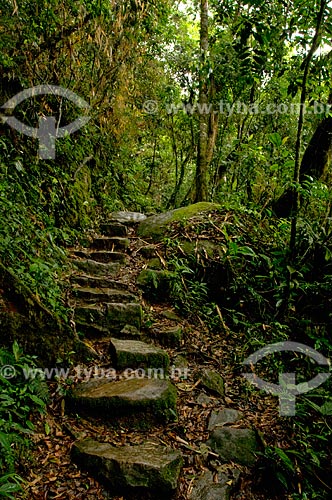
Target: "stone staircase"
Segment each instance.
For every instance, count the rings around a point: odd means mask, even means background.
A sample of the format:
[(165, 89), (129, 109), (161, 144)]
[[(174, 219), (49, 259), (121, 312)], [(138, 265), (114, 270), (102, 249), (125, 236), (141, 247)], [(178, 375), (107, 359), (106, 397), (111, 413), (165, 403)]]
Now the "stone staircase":
[[(119, 273), (128, 261), (128, 250), (133, 227), (144, 215), (132, 213), (114, 214), (112, 220), (100, 226), (100, 235), (94, 237), (90, 248), (73, 250), (72, 262), (75, 273), (71, 276), (72, 290), (71, 304), (75, 310), (74, 317), (77, 332), (96, 343), (102, 340), (107, 347), (110, 371), (103, 376), (79, 382), (68, 396), (66, 402), (66, 410), (88, 418), (95, 417), (101, 418), (111, 426), (122, 424), (139, 429), (176, 419), (176, 407), (177, 391), (169, 379), (169, 357), (166, 351), (149, 343), (143, 342), (141, 330), (143, 313), (139, 297), (129, 289), (128, 284), (119, 278)], [(109, 485), (113, 494), (141, 494), (143, 499), (148, 495), (170, 497), (176, 489), (182, 465), (182, 457), (180, 452), (158, 443), (144, 443), (140, 445), (115, 447), (92, 438), (82, 438), (73, 445), (72, 456), (75, 463)]]

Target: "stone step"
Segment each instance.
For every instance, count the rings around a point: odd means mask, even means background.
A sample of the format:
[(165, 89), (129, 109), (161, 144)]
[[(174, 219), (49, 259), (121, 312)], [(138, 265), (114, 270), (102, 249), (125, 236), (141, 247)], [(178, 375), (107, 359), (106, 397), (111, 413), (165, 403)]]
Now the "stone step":
[(75, 442), (72, 449), (72, 460), (85, 470), (97, 475), (98, 479), (108, 484), (113, 491), (122, 495), (128, 493), (142, 493), (142, 489), (147, 493), (155, 493), (157, 499), (161, 495), (169, 498), (177, 487), (179, 476), (183, 462), (181, 452), (160, 445), (149, 443), (133, 446), (114, 447), (108, 443), (100, 443), (90, 438)]
[(127, 325), (131, 325), (140, 330), (142, 319), (142, 306), (138, 303), (105, 303), (102, 307), (95, 305), (89, 305), (77, 307), (75, 310), (75, 320), (77, 324), (81, 324), (86, 326), (91, 325), (100, 326), (112, 332), (119, 332)]
[(71, 259), (73, 266), (80, 270), (89, 274), (92, 274), (96, 276), (103, 276), (101, 277), (110, 276), (116, 276), (120, 269), (120, 263), (116, 262), (106, 263), (98, 262), (91, 259), (80, 260), (78, 259)]
[(133, 340), (141, 338), (142, 333), (136, 326), (126, 324), (121, 330), (120, 328), (115, 332), (104, 326), (98, 326), (97, 324), (85, 323), (79, 320), (76, 324), (76, 329), (79, 333), (83, 333), (87, 337), (94, 340), (104, 340), (109, 342), (110, 338), (116, 333), (117, 337), (124, 339), (128, 339)]
[(110, 378), (100, 378), (92, 379), (86, 382), (79, 383), (67, 396), (67, 405), (70, 411), (87, 414), (98, 417), (102, 417), (113, 423), (122, 417), (128, 417), (127, 422), (138, 425), (142, 425), (146, 427), (153, 422), (173, 420), (176, 415), (176, 388), (171, 382), (167, 380), (143, 378), (133, 378), (132, 372), (127, 372), (127, 376), (121, 380), (115, 381)]
[(124, 237), (127, 236), (128, 232), (128, 228), (124, 225), (120, 223), (116, 222), (107, 222), (109, 223), (104, 223), (100, 225), (100, 233), (106, 236), (120, 237)]
[(99, 250), (104, 250), (111, 251), (120, 250), (124, 251), (127, 250), (130, 244), (130, 240), (128, 238), (118, 237), (106, 237), (100, 238), (102, 237), (98, 238), (94, 238), (93, 242), (92, 243), (92, 248)]
[(159, 371), (155, 372), (156, 377), (159, 373), (163, 378), (167, 375), (167, 371), (169, 367), (169, 357), (166, 351), (141, 341), (133, 340), (126, 340), (111, 338), (110, 349), (111, 358), (114, 365), (117, 369), (122, 370), (128, 368), (155, 368)]
[(138, 298), (132, 294), (124, 290), (111, 289), (107, 288), (97, 288), (83, 287), (73, 288), (73, 295), (78, 299), (87, 302), (99, 303), (102, 302), (114, 303), (118, 302), (123, 303), (129, 303), (138, 302)]
[(129, 286), (125, 283), (111, 279), (106, 277), (102, 277), (85, 275), (72, 275), (70, 279), (71, 283), (84, 287), (89, 288), (106, 288), (116, 290), (127, 290)]
[(73, 253), (74, 256), (84, 259), (90, 259), (102, 263), (107, 263), (118, 262), (124, 264), (126, 261), (127, 257), (124, 253), (120, 252), (116, 252), (103, 250), (98, 251), (80, 250), (74, 250)]
[(117, 212), (113, 212), (110, 216), (111, 221), (112, 221), (129, 225), (137, 224), (141, 222), (147, 218), (147, 216), (143, 214), (138, 212), (133, 212), (119, 211)]

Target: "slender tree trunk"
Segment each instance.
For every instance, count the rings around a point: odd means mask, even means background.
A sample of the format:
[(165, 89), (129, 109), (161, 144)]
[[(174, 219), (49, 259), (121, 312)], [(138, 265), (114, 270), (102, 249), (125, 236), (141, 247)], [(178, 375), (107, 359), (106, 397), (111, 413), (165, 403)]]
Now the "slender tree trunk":
[(207, 112), (206, 112), (209, 105), (208, 100), (208, 80), (206, 70), (206, 66), (208, 54), (209, 43), (208, 20), (208, 0), (201, 0), (200, 5), (200, 44), (201, 60), (199, 76), (199, 105), (198, 109), (199, 115), (199, 130), (198, 149), (196, 173), (196, 185), (195, 202), (206, 201), (208, 198), (208, 156), (207, 157), (208, 146), (209, 116)]

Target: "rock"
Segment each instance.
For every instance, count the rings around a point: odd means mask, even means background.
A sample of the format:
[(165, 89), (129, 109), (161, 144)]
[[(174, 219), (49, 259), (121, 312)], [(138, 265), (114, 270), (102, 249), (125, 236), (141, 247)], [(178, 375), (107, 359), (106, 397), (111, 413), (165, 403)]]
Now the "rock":
[(197, 378), (201, 379), (201, 385), (206, 388), (216, 393), (221, 396), (225, 395), (224, 394), (224, 382), (222, 378), (219, 373), (214, 370), (204, 369), (198, 374)]
[(160, 314), (161, 316), (169, 320), (176, 322), (181, 322), (181, 319), (174, 311), (170, 310), (163, 310), (165, 311), (161, 311)]
[(119, 332), (128, 324), (140, 329), (142, 318), (142, 308), (140, 304), (136, 303), (105, 303), (103, 308), (96, 305), (87, 305), (75, 308), (75, 320), (79, 323), (85, 325), (96, 325), (107, 329), (111, 332)]
[[(117, 369), (122, 370), (128, 368), (155, 368), (160, 369), (160, 375), (164, 378), (169, 367), (169, 357), (166, 351), (147, 343), (135, 340), (124, 340), (111, 338), (110, 351), (112, 361)], [(155, 374), (157, 377), (157, 370)]]
[(121, 338), (134, 339), (142, 336), (142, 332), (132, 325), (125, 325), (120, 332), (120, 336)]
[(101, 250), (102, 251), (93, 251), (88, 254), (90, 258), (98, 262), (108, 263), (113, 262), (118, 262), (123, 264), (127, 261), (127, 257), (124, 253), (120, 252)]
[(151, 299), (167, 300), (170, 290), (170, 283), (174, 276), (173, 272), (162, 270), (143, 269), (137, 279), (137, 284), (142, 287), (145, 295)]
[(128, 493), (135, 493), (135, 489), (139, 493), (143, 491), (155, 493), (156, 497), (170, 495), (176, 490), (179, 476), (183, 462), (180, 452), (158, 445), (148, 443), (135, 446), (114, 447), (107, 443), (100, 443), (90, 439), (84, 439), (74, 443), (72, 450), (72, 457), (75, 462), (84, 469), (97, 475), (98, 479), (107, 483), (114, 491), (122, 495)]
[(226, 408), (222, 410), (212, 410), (208, 425), (208, 430), (211, 431), (218, 427), (222, 427), (223, 425), (232, 424), (236, 422), (242, 418), (244, 414), (234, 409), (230, 409)]
[(255, 454), (260, 448), (256, 432), (250, 429), (242, 429), (226, 427), (222, 428), (215, 428), (206, 444), (211, 447), (212, 450), (219, 454), (220, 458), (223, 462), (233, 462), (250, 467), (254, 465), (256, 460)]
[(156, 256), (156, 249), (155, 245), (147, 245), (145, 246), (141, 247), (139, 251), (143, 258), (150, 259)]
[(106, 288), (95, 288), (81, 287), (73, 290), (73, 292), (78, 299), (81, 299), (87, 302), (92, 302), (96, 303), (105, 302), (120, 302), (125, 303), (138, 301), (137, 297), (130, 293), (123, 290), (112, 289)]
[(164, 236), (167, 232), (168, 226), (175, 221), (185, 221), (196, 215), (203, 213), (208, 213), (221, 207), (220, 205), (204, 202), (195, 204), (149, 217), (140, 223), (138, 227), (138, 235), (144, 238), (149, 237), (156, 241)]
[(202, 392), (198, 395), (197, 399), (197, 403), (203, 405), (208, 405), (212, 403), (214, 401), (213, 398), (212, 398), (208, 396), (203, 392)]
[(108, 263), (97, 262), (93, 260), (89, 259), (81, 260), (76, 259), (72, 259), (72, 264), (77, 268), (89, 274), (92, 274), (98, 276), (113, 276), (117, 275), (120, 269), (120, 263), (116, 262)]
[(223, 472), (219, 472), (217, 475), (217, 482), (214, 482), (213, 472), (207, 471), (195, 481), (191, 495), (189, 497), (190, 500), (229, 500), (231, 492), (238, 483), (240, 474), (236, 469), (230, 469), (227, 474)]
[(143, 221), (147, 218), (144, 214), (136, 212), (131, 212), (120, 211), (116, 212), (113, 212), (110, 216), (111, 220), (114, 221), (121, 223), (128, 224), (135, 224), (139, 223)]
[(128, 370), (120, 381), (115, 381), (105, 378), (94, 379), (78, 384), (68, 396), (67, 401), (69, 408), (76, 412), (82, 412), (106, 418), (113, 422), (115, 418), (126, 417), (131, 417), (133, 423), (143, 426), (147, 426), (152, 421), (164, 421), (173, 420), (176, 415), (176, 388), (170, 381), (154, 378), (150, 379), (146, 378), (133, 378), (135, 375), (133, 371)]
[(163, 345), (165, 346), (174, 347), (180, 346), (182, 342), (183, 336), (182, 328), (179, 326), (175, 326), (177, 327), (173, 327), (165, 329), (161, 329), (156, 331), (156, 337), (158, 341), (159, 342)]
[(183, 356), (182, 355), (178, 355), (174, 358), (173, 363), (174, 367), (177, 368), (188, 368), (189, 364), (187, 359)]
[(123, 237), (127, 236), (128, 232), (128, 230), (126, 226), (120, 223), (114, 222), (109, 222), (100, 225), (100, 233), (106, 236), (117, 237)]
[(131, 325), (125, 325), (123, 329), (120, 332), (121, 337), (130, 339), (131, 338), (140, 337), (142, 334), (140, 330), (138, 330), (135, 326)]
[(107, 278), (97, 276), (93, 276), (85, 275), (87, 276), (76, 275), (72, 275), (70, 278), (71, 283), (87, 288), (107, 288), (115, 290), (127, 290), (128, 285), (125, 283)]
[(140, 330), (142, 321), (143, 313), (141, 305), (138, 303), (121, 304), (113, 303), (106, 303), (106, 323), (110, 330), (117, 331), (121, 331), (125, 325), (131, 325), (135, 327)]
[(85, 335), (87, 337), (91, 339), (98, 339), (107, 338), (114, 334), (114, 332), (110, 332), (108, 328), (95, 324), (89, 324), (82, 321), (78, 319), (77, 321), (76, 319), (76, 327), (77, 333), (81, 333)]
[(149, 269), (156, 270), (162, 270), (163, 268), (163, 266), (159, 258), (157, 257), (150, 259), (147, 264)]
[(102, 238), (94, 238), (92, 245), (92, 248), (94, 248), (98, 250), (108, 250), (106, 251), (123, 250), (121, 251), (128, 249), (129, 245), (130, 245), (130, 241), (128, 238), (118, 237), (106, 237)]

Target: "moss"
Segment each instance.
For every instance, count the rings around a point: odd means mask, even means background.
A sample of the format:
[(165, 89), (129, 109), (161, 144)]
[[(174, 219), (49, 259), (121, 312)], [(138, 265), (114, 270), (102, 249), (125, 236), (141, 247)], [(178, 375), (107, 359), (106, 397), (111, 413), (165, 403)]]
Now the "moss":
[(156, 241), (161, 239), (166, 235), (168, 227), (172, 222), (179, 221), (185, 222), (191, 218), (201, 213), (209, 212), (221, 208), (221, 205), (205, 202), (195, 204), (160, 214), (155, 216), (149, 217), (141, 223), (138, 228), (138, 235), (145, 238), (150, 237)]
[(68, 353), (72, 351), (81, 350), (81, 345), (77, 337), (67, 324), (62, 322), (53, 314), (41, 304), (35, 295), (19, 280), (7, 269), (0, 262), (0, 287), (3, 291), (2, 304), (0, 311), (0, 343), (4, 345), (10, 345), (15, 339), (22, 346), (25, 352), (38, 356), (40, 361), (44, 365), (53, 366), (60, 359), (65, 361), (68, 357)]
[[(102, 414), (113, 421), (115, 416), (118, 422), (124, 417), (126, 423), (135, 426), (147, 427), (158, 421), (170, 421), (176, 419), (176, 410), (177, 392), (175, 386), (168, 381), (162, 380), (149, 380), (145, 378), (129, 378), (117, 382), (106, 380), (92, 380), (86, 384), (82, 384), (72, 391), (67, 397), (67, 404), (69, 408), (75, 412), (85, 413), (91, 415)], [(151, 395), (148, 393), (143, 396), (143, 392), (148, 385), (148, 391), (152, 390)]]
[(148, 269), (144, 269), (139, 275), (137, 279), (137, 284), (143, 288), (145, 294), (149, 299), (161, 301), (166, 300), (169, 296), (170, 290), (170, 286), (171, 282), (175, 275), (169, 271), (164, 271)]
[(72, 227), (85, 227), (90, 223), (91, 211), (91, 175), (88, 166), (86, 165), (78, 171), (74, 181), (67, 190), (65, 203), (66, 202), (65, 212), (63, 216), (67, 224)]

